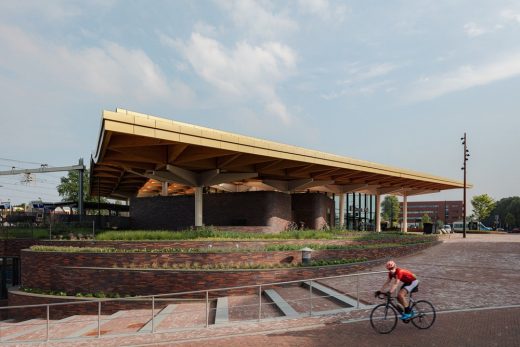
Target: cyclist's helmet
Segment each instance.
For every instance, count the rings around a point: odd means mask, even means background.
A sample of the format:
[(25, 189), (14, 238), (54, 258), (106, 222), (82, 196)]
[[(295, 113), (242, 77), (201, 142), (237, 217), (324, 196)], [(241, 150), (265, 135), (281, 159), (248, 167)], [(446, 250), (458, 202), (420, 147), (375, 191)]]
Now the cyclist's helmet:
[(394, 261), (391, 260), (386, 263), (386, 267), (389, 271), (390, 270), (396, 267), (396, 265)]

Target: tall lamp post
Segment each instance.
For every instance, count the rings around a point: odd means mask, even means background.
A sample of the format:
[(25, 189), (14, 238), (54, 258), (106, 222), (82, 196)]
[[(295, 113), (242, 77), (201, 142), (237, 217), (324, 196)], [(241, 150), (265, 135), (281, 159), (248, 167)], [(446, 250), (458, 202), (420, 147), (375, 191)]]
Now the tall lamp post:
[(469, 151), (467, 148), (467, 138), (466, 133), (464, 133), (464, 137), (461, 138), (463, 147), (464, 149), (464, 156), (463, 167), (460, 169), (464, 171), (463, 194), (463, 238), (466, 238), (466, 186), (467, 166), (466, 164), (468, 160), (469, 155), (470, 157)]

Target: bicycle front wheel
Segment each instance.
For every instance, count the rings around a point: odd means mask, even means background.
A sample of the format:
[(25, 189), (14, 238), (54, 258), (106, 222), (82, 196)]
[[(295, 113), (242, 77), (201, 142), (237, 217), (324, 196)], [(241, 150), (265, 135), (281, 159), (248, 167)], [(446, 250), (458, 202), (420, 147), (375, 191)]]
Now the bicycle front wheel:
[(397, 324), (398, 319), (398, 315), (396, 311), (392, 306), (384, 304), (378, 304), (372, 311), (370, 317), (370, 322), (372, 326), (375, 331), (381, 334), (387, 334), (394, 330)]
[(413, 305), (412, 309), (414, 312), (414, 316), (411, 321), (413, 325), (420, 329), (427, 329), (431, 327), (435, 321), (436, 317), (436, 313), (434, 307), (430, 302), (423, 300), (419, 300)]

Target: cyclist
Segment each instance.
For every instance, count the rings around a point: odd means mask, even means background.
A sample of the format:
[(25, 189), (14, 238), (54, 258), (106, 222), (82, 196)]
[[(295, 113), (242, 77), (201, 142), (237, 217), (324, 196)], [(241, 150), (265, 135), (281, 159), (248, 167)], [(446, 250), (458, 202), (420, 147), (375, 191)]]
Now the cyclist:
[(407, 294), (411, 293), (418, 285), (419, 281), (414, 274), (410, 271), (406, 269), (398, 268), (395, 262), (390, 260), (386, 263), (386, 267), (388, 271), (388, 279), (383, 285), (380, 291), (376, 291), (375, 295), (377, 296), (382, 293), (389, 284), (393, 281), (393, 283), (390, 287), (389, 293), (393, 293), (402, 283), (397, 298), (399, 302), (404, 308), (404, 312), (401, 318), (404, 320), (412, 318), (413, 314), (409, 305)]

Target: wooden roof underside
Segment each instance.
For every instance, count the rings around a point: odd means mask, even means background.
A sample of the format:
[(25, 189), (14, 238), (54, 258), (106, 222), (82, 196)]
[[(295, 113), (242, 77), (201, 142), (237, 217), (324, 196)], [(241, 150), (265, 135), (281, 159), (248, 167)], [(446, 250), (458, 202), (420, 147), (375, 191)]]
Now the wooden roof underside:
[[(272, 189), (292, 191), (316, 190), (340, 193), (355, 191), (373, 194), (421, 194), (464, 187), (461, 182), (359, 160), (243, 136), (118, 109), (114, 112), (104, 110), (96, 154), (92, 160), (90, 188), (91, 194), (115, 198), (156, 195), (162, 190), (162, 184), (155, 174), (169, 170), (173, 167), (199, 174), (213, 170), (223, 173), (247, 174), (251, 177), (212, 186), (213, 188), (228, 191), (265, 190)], [(193, 187), (184, 183), (168, 180), (168, 194), (190, 194)]]

